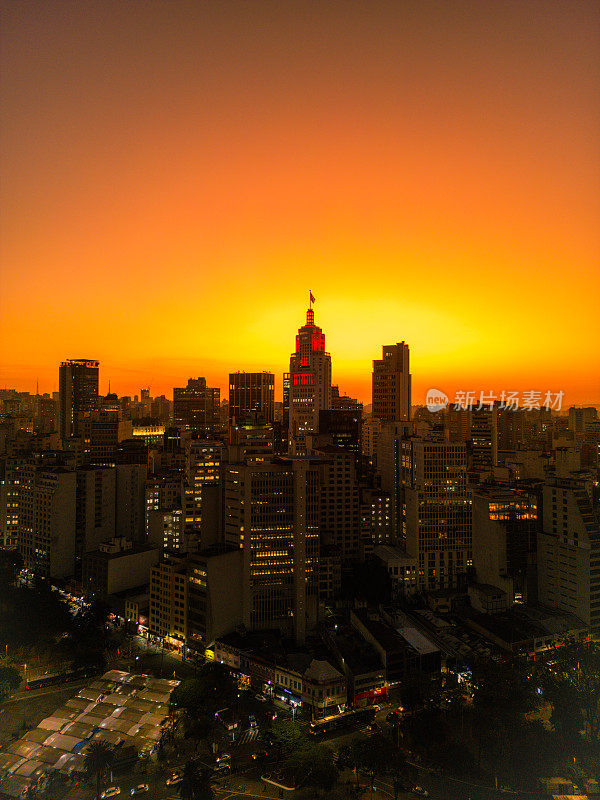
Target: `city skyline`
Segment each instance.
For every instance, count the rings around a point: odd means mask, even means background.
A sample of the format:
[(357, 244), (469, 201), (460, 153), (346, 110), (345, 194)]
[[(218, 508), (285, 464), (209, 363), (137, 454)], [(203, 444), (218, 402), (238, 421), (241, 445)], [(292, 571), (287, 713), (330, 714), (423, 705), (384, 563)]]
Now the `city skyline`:
[[(478, 402), (481, 396), (489, 396), (498, 401), (508, 399), (510, 394), (520, 396), (530, 392), (538, 393), (543, 405), (547, 392), (551, 394), (555, 410), (564, 410), (573, 405), (585, 405), (600, 406), (600, 377), (595, 379), (599, 391), (594, 393), (593, 379), (582, 393), (571, 393), (561, 388), (566, 382), (559, 379), (545, 380), (543, 376), (536, 382), (534, 378), (514, 379), (510, 374), (496, 378), (489, 373), (480, 380), (475, 373), (461, 381), (443, 379), (447, 372), (441, 371), (439, 379), (428, 381), (418, 371), (419, 360), (411, 349), (411, 360), (417, 364), (412, 370), (412, 377), (416, 390), (413, 394), (411, 405), (415, 407), (427, 405), (427, 392), (432, 389), (440, 390), (446, 394), (450, 403), (458, 397), (457, 402)], [(220, 390), (223, 401), (227, 400), (230, 375), (232, 371), (250, 374), (268, 372), (274, 375), (275, 402), (282, 402), (283, 376), (287, 371), (288, 363), (267, 366), (259, 361), (246, 365), (223, 364), (224, 374), (215, 367), (210, 359), (195, 365), (196, 369), (185, 376), (181, 371), (178, 376), (174, 372), (171, 385), (164, 377), (158, 382), (144, 382), (144, 376), (139, 369), (139, 380), (132, 378), (120, 385), (119, 374), (122, 370), (116, 369), (117, 380), (110, 372), (110, 367), (94, 356), (83, 360), (98, 361), (101, 369), (99, 380), (99, 395), (105, 395), (111, 391), (119, 396), (136, 396), (143, 390), (150, 390), (151, 397), (165, 396), (172, 401), (177, 385), (200, 376)], [(372, 358), (365, 363), (360, 382), (350, 378), (346, 384), (336, 379), (336, 354), (332, 352), (332, 385), (338, 386), (341, 394), (354, 397), (365, 405), (370, 405), (372, 400), (372, 374), (374, 361), (378, 360), (380, 354), (374, 353)], [(35, 377), (36, 392), (50, 394), (58, 391), (58, 379), (51, 388), (39, 387), (39, 378)], [(5, 389), (34, 392), (25, 386), (5, 385)], [(380, 346), (391, 346), (397, 343), (391, 341)], [(313, 312), (318, 316), (318, 312), (313, 308)]]
[[(569, 406), (576, 405), (600, 406), (600, 396), (590, 397), (572, 395), (560, 388), (560, 382), (535, 384), (531, 378), (521, 383), (508, 377), (504, 382), (492, 378), (478, 383), (476, 375), (469, 382), (448, 383), (441, 380), (427, 382), (413, 370), (412, 378), (418, 389), (409, 405), (413, 407), (429, 405), (427, 394), (432, 389), (446, 393), (448, 402), (465, 405), (489, 402), (481, 398), (510, 403), (516, 399), (517, 407), (526, 395), (536, 396), (540, 404), (548, 403), (555, 410), (564, 412)], [(223, 376), (217, 371), (208, 371), (200, 364), (193, 375), (172, 379), (181, 382), (194, 380), (199, 376), (221, 391), (221, 399), (226, 402), (230, 383), (228, 379), (233, 371), (250, 375), (254, 374), (267, 373), (274, 375), (274, 395), (276, 403), (283, 400), (283, 377), (288, 368), (286, 363), (282, 369), (277, 366), (269, 368), (257, 361), (255, 368), (233, 367)], [(141, 375), (140, 381), (127, 384), (129, 391), (120, 389), (107, 367), (103, 376), (100, 372), (98, 385), (100, 396), (113, 392), (119, 396), (137, 396), (145, 390), (153, 397), (165, 396), (172, 401), (177, 388), (176, 383), (170, 386), (163, 380), (158, 387), (151, 382), (145, 384)], [(379, 362), (375, 354), (366, 368), (368, 385), (362, 387), (363, 394), (359, 391), (352, 392), (348, 386), (335, 381), (335, 370), (332, 371), (331, 385), (338, 386), (342, 395), (354, 397), (364, 405), (370, 406), (372, 399), (372, 373), (375, 362)], [(50, 389), (38, 388), (39, 379), (36, 378), (36, 394), (51, 394), (58, 391), (58, 380), (56, 387)], [(18, 391), (30, 391), (16, 386), (6, 386), (2, 388)], [(383, 347), (393, 347), (397, 343), (389, 343)], [(312, 302), (309, 307), (315, 317)], [(350, 380), (350, 386), (359, 386)], [(407, 349), (411, 344), (402, 342)], [(331, 362), (335, 366), (335, 353)], [(85, 362), (98, 360), (85, 358)], [(102, 361), (97, 362), (102, 369)]]
[(371, 364), (382, 344), (405, 340), (412, 348), (415, 402), (422, 402), (427, 389), (564, 390), (566, 403), (596, 403), (600, 397), (597, 313), (600, 203), (598, 6), (591, 3), (531, 3), (499, 9), (496, 3), (437, 5), (424, 3), (331, 5), (317, 14), (311, 4), (177, 4), (176, 10), (156, 5), (100, 5), (84, 12), (77, 4), (3, 4), (2, 270), (0, 387), (56, 389), (55, 364), (81, 352), (99, 360), (114, 389), (125, 395), (146, 384), (161, 395), (197, 373), (224, 389), (229, 369), (275, 371), (278, 398), (292, 334), (305, 312), (305, 287), (311, 287), (334, 361), (333, 381), (349, 394), (368, 402)]

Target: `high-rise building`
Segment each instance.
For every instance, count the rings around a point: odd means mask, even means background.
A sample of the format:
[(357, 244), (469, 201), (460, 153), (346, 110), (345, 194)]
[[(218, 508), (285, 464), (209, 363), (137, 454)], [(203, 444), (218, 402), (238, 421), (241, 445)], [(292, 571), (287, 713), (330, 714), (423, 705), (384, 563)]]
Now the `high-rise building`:
[(339, 386), (333, 385), (331, 388), (331, 408), (335, 410), (340, 410), (353, 411), (360, 417), (362, 417), (363, 411), (363, 404), (356, 399), (344, 394), (345, 395), (340, 395)]
[(543, 489), (543, 531), (538, 534), (538, 581), (540, 602), (554, 608), (574, 614), (590, 627), (592, 635), (597, 636), (600, 632), (600, 521), (598, 513), (592, 504), (590, 494), (584, 482), (576, 479), (555, 479), (547, 482)]
[(185, 388), (173, 388), (173, 416), (175, 425), (193, 429), (203, 433), (210, 433), (219, 424), (220, 416), (220, 389), (207, 387), (206, 378), (200, 377), (195, 379), (190, 378)]
[(317, 438), (319, 442), (348, 450), (354, 453), (357, 467), (358, 469), (361, 459), (361, 416), (357, 410), (328, 409), (320, 411), (319, 418), (319, 434)]
[(497, 463), (497, 410), (496, 406), (472, 409), (471, 416), (471, 467), (476, 472), (492, 472), (493, 468)]
[(182, 557), (169, 556), (151, 568), (150, 579), (149, 632), (173, 647), (182, 649), (185, 643), (187, 624), (187, 560)]
[(598, 419), (598, 410), (594, 407), (569, 407), (568, 425), (569, 431), (571, 431), (577, 441), (583, 441), (586, 424), (594, 421)]
[(116, 528), (116, 469), (109, 467), (90, 467), (76, 469), (76, 525), (75, 548), (75, 576), (81, 580), (82, 559), (85, 553), (97, 549), (100, 543), (114, 537)]
[(20, 472), (20, 515), (18, 527), (18, 548), (22, 555), (25, 567), (44, 578), (65, 578), (73, 575), (75, 567), (76, 509), (76, 471), (70, 468), (39, 466), (30, 461)]
[(251, 630), (278, 628), (288, 634), (293, 634), (298, 643), (304, 643), (306, 629), (316, 622), (318, 595), (319, 522), (319, 480), (318, 465), (308, 458), (276, 458), (266, 461), (247, 461), (225, 464), (223, 474), (225, 544), (242, 550), (242, 587), (244, 623)]
[(465, 444), (449, 443), (443, 439), (410, 437), (402, 440), (400, 461), (404, 500), (403, 536), (408, 554), (418, 559), (419, 569), (418, 573), (419, 589), (423, 591), (455, 587), (465, 580), (467, 567), (471, 565), (472, 498), (467, 479), (467, 457)]
[(80, 418), (84, 413), (94, 411), (98, 408), (99, 399), (98, 394), (99, 362), (85, 359), (71, 359), (60, 364), (59, 371), (59, 430), (60, 438), (64, 441), (72, 436), (79, 436)]
[(372, 415), (383, 423), (409, 421), (411, 413), (411, 379), (409, 361), (409, 346), (404, 342), (391, 345), (383, 345), (382, 350), (382, 359), (373, 360), (372, 389)]
[(393, 532), (391, 502), (389, 493), (379, 489), (374, 489), (367, 487), (361, 487), (360, 496), (361, 530), (361, 539), (365, 542), (370, 542), (373, 546), (390, 544), (393, 540)]
[(184, 482), (182, 473), (176, 470), (150, 476), (146, 481), (145, 488), (145, 523), (146, 539), (150, 532), (150, 516), (153, 511), (180, 509), (184, 509)]
[(272, 423), (274, 419), (274, 374), (269, 372), (250, 373), (242, 372), (238, 372), (229, 374), (229, 422), (241, 426), (247, 423), (253, 424), (258, 423)]
[(202, 511), (203, 491), (206, 486), (217, 486), (220, 482), (220, 466), (222, 458), (222, 442), (204, 439), (193, 439), (185, 443), (186, 463), (185, 486), (185, 525), (187, 530), (200, 531), (202, 523)]
[(487, 486), (482, 485), (473, 491), (473, 564), (478, 582), (495, 587), (503, 593), (506, 607), (511, 607), (514, 602), (526, 603), (537, 596), (537, 498), (529, 493), (495, 485)]
[(116, 464), (116, 499), (115, 532), (117, 537), (122, 537), (137, 543), (141, 542), (146, 538), (145, 525), (145, 487), (147, 476), (147, 464), (125, 462)]
[(152, 399), (150, 396), (150, 388), (142, 388), (140, 391), (140, 413), (143, 418), (147, 418), (151, 416), (151, 407)]
[(320, 511), (320, 530), (321, 540), (325, 543), (335, 545), (344, 561), (348, 561), (359, 556), (360, 548), (361, 526), (359, 491), (356, 473), (356, 463), (355, 454), (350, 450), (329, 445), (316, 450), (315, 454), (319, 459), (320, 493), (319, 501)]
[(79, 417), (79, 433), (83, 441), (83, 457), (86, 462), (96, 465), (101, 464), (114, 464), (119, 440), (119, 425), (118, 410), (113, 410), (104, 409), (85, 413)]
[(204, 653), (206, 647), (218, 637), (231, 632), (242, 622), (242, 594), (240, 589), (242, 582), (242, 560), (243, 550), (220, 545), (205, 549), (188, 557), (187, 620), (187, 644), (190, 648)]
[(296, 348), (290, 359), (290, 392), (289, 427), (290, 449), (292, 454), (298, 455), (306, 453), (306, 436), (318, 432), (320, 410), (331, 408), (331, 355), (325, 351), (325, 336), (321, 329), (314, 324), (314, 310), (309, 308), (306, 315), (306, 324), (299, 328), (296, 338)]

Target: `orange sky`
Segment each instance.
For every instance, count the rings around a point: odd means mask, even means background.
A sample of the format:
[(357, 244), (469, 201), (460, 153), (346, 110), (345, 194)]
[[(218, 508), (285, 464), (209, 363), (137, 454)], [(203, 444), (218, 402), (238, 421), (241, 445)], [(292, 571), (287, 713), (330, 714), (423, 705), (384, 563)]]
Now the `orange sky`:
[(427, 389), (565, 390), (565, 403), (600, 402), (600, 6), (592, 2), (339, 2), (14, 3), (2, 2), (2, 51), (0, 386), (56, 391), (59, 361), (70, 356), (101, 360), (101, 388), (132, 395), (148, 384), (157, 395), (199, 374), (225, 389), (228, 370), (273, 369), (279, 390), (310, 288), (317, 297), (316, 322), (323, 327), (333, 360), (333, 379), (346, 391), (370, 403), (370, 360), (379, 356), (382, 344), (405, 340), (411, 347), (414, 402), (422, 402)]

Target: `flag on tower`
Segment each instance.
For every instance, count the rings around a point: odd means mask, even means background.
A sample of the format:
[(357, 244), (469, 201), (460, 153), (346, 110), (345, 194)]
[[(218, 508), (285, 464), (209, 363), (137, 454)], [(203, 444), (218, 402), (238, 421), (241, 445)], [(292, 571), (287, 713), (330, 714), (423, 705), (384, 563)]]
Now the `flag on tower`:
[(311, 304), (315, 302), (315, 298), (311, 291), (309, 289), (310, 304), (311, 302)]

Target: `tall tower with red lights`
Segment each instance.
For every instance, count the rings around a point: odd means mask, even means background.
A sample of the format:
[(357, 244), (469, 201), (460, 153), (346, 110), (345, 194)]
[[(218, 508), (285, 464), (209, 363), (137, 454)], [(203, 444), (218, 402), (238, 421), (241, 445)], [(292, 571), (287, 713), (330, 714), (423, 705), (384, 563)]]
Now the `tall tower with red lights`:
[(319, 411), (331, 408), (331, 356), (325, 349), (325, 336), (321, 329), (314, 324), (314, 311), (311, 306), (314, 299), (310, 294), (310, 305), (306, 315), (306, 324), (298, 329), (295, 352), (290, 355), (289, 386), (289, 433), (290, 451), (292, 455), (301, 455), (306, 453), (306, 436), (318, 433)]

